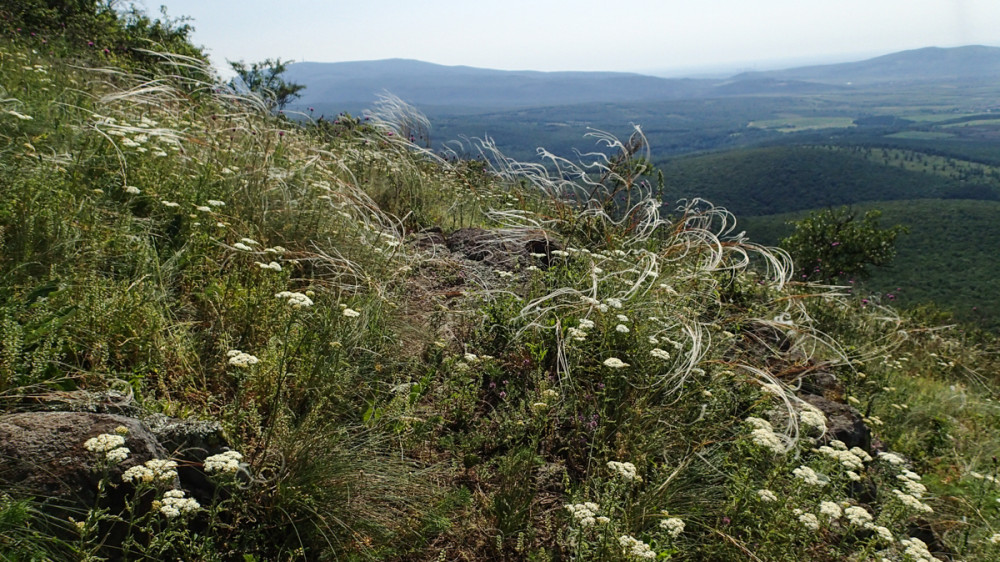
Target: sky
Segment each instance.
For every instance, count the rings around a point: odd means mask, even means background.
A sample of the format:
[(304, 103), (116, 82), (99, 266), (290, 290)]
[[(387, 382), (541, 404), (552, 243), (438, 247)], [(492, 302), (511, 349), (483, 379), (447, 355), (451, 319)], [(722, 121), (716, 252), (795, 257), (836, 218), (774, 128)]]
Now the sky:
[(606, 70), (678, 75), (718, 71), (762, 70), (792, 65), (856, 60), (902, 50), (931, 46), (947, 47), (974, 44), (1000, 46), (1000, 0), (503, 0), (224, 0), (136, 0), (152, 15), (164, 4), (170, 16), (191, 16), (194, 43), (206, 47), (214, 64), (221, 69), (228, 60), (256, 61), (276, 57), (286, 60), (322, 62), (407, 58), (447, 65), (461, 65), (508, 70)]

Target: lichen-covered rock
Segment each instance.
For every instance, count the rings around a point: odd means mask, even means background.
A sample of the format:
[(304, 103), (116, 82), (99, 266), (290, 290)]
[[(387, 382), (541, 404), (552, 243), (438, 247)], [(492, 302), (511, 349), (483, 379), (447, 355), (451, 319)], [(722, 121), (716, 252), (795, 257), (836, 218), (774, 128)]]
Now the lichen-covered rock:
[(194, 497), (201, 501), (207, 501), (212, 495), (214, 488), (200, 468), (207, 457), (229, 450), (229, 443), (224, 437), (221, 424), (217, 421), (185, 420), (169, 417), (162, 414), (155, 414), (143, 420), (158, 441), (167, 451), (170, 458), (178, 461), (178, 472), (181, 485)]
[[(0, 485), (24, 495), (58, 499), (65, 503), (75, 503), (85, 507), (94, 507), (100, 474), (97, 470), (99, 455), (83, 447), (86, 440), (101, 434), (113, 434), (119, 426), (129, 429), (124, 439), (130, 455), (123, 461), (111, 466), (109, 474), (112, 482), (120, 482), (123, 470), (155, 458), (167, 458), (167, 452), (152, 433), (137, 419), (119, 415), (82, 412), (26, 412), (0, 415)], [(106, 490), (107, 500), (114, 505), (122, 499), (113, 496), (125, 493), (125, 486)]]

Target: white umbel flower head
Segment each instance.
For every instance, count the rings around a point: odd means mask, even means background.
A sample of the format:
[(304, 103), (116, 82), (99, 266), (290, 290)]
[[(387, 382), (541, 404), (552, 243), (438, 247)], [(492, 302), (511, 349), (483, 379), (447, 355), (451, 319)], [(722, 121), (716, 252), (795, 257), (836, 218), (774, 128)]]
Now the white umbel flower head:
[(204, 470), (208, 473), (217, 472), (227, 474), (236, 473), (240, 467), (240, 462), (243, 458), (242, 454), (236, 451), (227, 451), (222, 453), (207, 457), (204, 462)]
[(659, 526), (663, 529), (667, 530), (667, 532), (672, 538), (676, 538), (684, 531), (685, 525), (684, 521), (676, 517), (669, 517), (671, 518), (664, 519), (660, 521)]
[(84, 441), (84, 447), (88, 450), (97, 453), (107, 453), (124, 445), (126, 440), (123, 436), (115, 434), (101, 434)]
[(778, 499), (776, 495), (773, 491), (766, 489), (760, 489), (756, 492), (760, 501), (768, 503), (776, 502)]
[(619, 369), (629, 367), (630, 365), (615, 357), (612, 357), (607, 359), (602, 363), (606, 366), (613, 369)]
[(308, 296), (302, 293), (298, 292), (283, 291), (275, 294), (275, 297), (281, 299), (287, 299), (287, 302), (292, 308), (297, 309), (312, 306), (314, 303)]
[(627, 462), (609, 461), (607, 464), (608, 468), (617, 475), (628, 481), (642, 482), (642, 478), (637, 473), (637, 468), (633, 463)]
[(629, 535), (622, 535), (618, 540), (625, 554), (634, 558), (643, 559), (656, 559), (656, 553), (644, 542)]
[(227, 352), (228, 359), (228, 363), (233, 366), (241, 368), (246, 368), (259, 363), (259, 359), (251, 354), (245, 353), (237, 349), (234, 349)]
[(192, 498), (185, 498), (183, 490), (173, 489), (164, 493), (162, 501), (160, 503), (160, 512), (168, 518), (173, 518), (183, 514), (188, 514), (193, 513), (199, 510), (201, 506), (197, 501)]

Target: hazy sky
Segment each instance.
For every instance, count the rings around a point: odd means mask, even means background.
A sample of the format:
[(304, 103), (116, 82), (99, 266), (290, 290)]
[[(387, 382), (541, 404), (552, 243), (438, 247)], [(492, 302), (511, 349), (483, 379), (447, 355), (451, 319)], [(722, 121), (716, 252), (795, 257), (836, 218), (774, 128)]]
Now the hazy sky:
[(779, 63), (847, 60), (925, 46), (1000, 45), (1000, 0), (504, 0), (283, 0), (139, 0), (152, 14), (165, 4), (171, 16), (187, 15), (194, 18), (195, 42), (206, 47), (216, 66), (225, 65), (225, 59), (255, 61), (270, 57), (322, 62), (395, 58), (409, 58), (450, 65), (464, 65), (501, 69), (659, 71), (676, 69), (769, 67)]

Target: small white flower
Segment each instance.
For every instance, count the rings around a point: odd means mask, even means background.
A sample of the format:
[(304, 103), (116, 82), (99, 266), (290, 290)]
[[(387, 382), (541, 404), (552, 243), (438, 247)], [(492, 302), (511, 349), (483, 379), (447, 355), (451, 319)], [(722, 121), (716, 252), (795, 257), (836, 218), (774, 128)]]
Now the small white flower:
[(204, 470), (209, 473), (214, 472), (218, 472), (230, 474), (237, 472), (239, 470), (240, 462), (243, 457), (238, 451), (227, 451), (222, 453), (207, 457), (204, 462)]
[(644, 559), (655, 559), (657, 555), (646, 543), (629, 535), (622, 535), (618, 540), (625, 554), (635, 558)]
[(226, 205), (225, 202), (217, 200), (207, 200), (208, 205), (215, 207), (222, 207)]
[(196, 210), (200, 212), (211, 212), (212, 210), (210, 207), (206, 206), (196, 206)]
[(620, 333), (626, 334), (630, 332), (629, 328), (623, 324), (617, 324), (615, 330)]
[(607, 465), (609, 469), (626, 480), (631, 481), (642, 482), (642, 478), (637, 473), (637, 469), (634, 464), (627, 462), (609, 461)]
[(805, 466), (801, 466), (793, 470), (793, 475), (802, 480), (807, 484), (813, 486), (825, 486), (828, 480), (823, 476), (815, 472), (811, 467)]
[(803, 513), (798, 516), (799, 521), (808, 529), (813, 530), (819, 530), (819, 521), (815, 514), (809, 513)]
[(670, 354), (666, 351), (662, 349), (658, 348), (654, 348), (650, 350), (650, 354), (654, 357), (665, 361), (671, 358)]
[(621, 300), (616, 298), (609, 298), (604, 301), (609, 306), (618, 309), (623, 308), (623, 304)]
[(163, 206), (171, 208), (175, 208), (180, 206), (180, 204), (178, 203), (166, 200), (162, 200), (161, 203)]
[(360, 316), (360, 312), (357, 311), (350, 308), (344, 308), (342, 311), (342, 315), (349, 318), (355, 318)]
[(298, 292), (283, 291), (275, 294), (275, 297), (281, 299), (287, 299), (288, 305), (295, 309), (298, 309), (311, 306), (315, 303), (305, 294)]
[(852, 525), (863, 526), (873, 521), (872, 515), (864, 508), (860, 506), (852, 506), (842, 510), (845, 516)]
[(238, 243), (233, 244), (233, 247), (238, 250), (245, 251), (252, 251), (252, 248), (246, 245), (241, 242), (236, 242)]
[(160, 508), (160, 512), (169, 518), (174, 518), (181, 514), (187, 514), (192, 513), (200, 509), (200, 504), (192, 498), (185, 498), (183, 490), (170, 490), (164, 493)]
[(756, 493), (760, 501), (767, 503), (776, 502), (778, 498), (774, 492), (770, 490), (766, 489), (759, 489)]
[(591, 329), (595, 327), (595, 323), (591, 320), (587, 319), (580, 319), (578, 323), (579, 328), (584, 330)]
[(144, 483), (148, 484), (156, 482), (172, 482), (177, 477), (176, 466), (176, 462), (170, 460), (156, 459), (152, 459), (141, 465), (137, 465), (130, 468), (123, 473), (122, 478), (123, 482), (129, 482)]
[(607, 358), (603, 363), (604, 365), (610, 368), (617, 369), (629, 367), (630, 365), (615, 357)]
[(115, 449), (124, 446), (126, 440), (123, 436), (115, 434), (101, 434), (89, 439), (84, 442), (84, 447), (91, 452), (106, 454)]
[(241, 368), (245, 368), (259, 363), (259, 359), (253, 355), (245, 353), (239, 350), (234, 349), (227, 352), (228, 359), (228, 363), (233, 366)]
[(821, 434), (826, 432), (826, 417), (819, 409), (807, 404), (803, 404), (803, 408), (799, 415), (801, 424), (807, 428), (815, 429), (819, 433)]
[(885, 452), (879, 452), (877, 459), (887, 462), (893, 465), (900, 465), (905, 463), (905, 459), (902, 457), (893, 453)]
[(822, 501), (820, 504), (819, 512), (832, 520), (839, 519), (842, 515), (841, 507), (837, 503), (829, 501)]
[(278, 272), (282, 271), (281, 265), (274, 261), (266, 264), (261, 262), (255, 262), (256, 265), (262, 269), (272, 270)]
[(120, 463), (126, 459), (130, 453), (130, 450), (126, 447), (119, 447), (106, 452), (106, 457), (108, 461), (114, 464)]
[(659, 526), (663, 529), (665, 529), (672, 538), (676, 538), (684, 531), (685, 525), (684, 521), (679, 518), (671, 517), (660, 521)]
[(133, 195), (137, 195), (141, 193), (141, 190), (137, 187), (133, 186), (129, 185), (131, 186), (125, 186), (124, 190), (128, 194)]
[(629, 318), (625, 315), (623, 314), (619, 314), (615, 316), (619, 321), (620, 322), (629, 322)]

